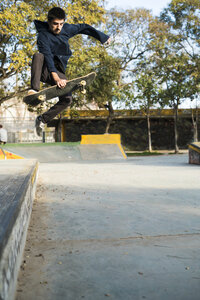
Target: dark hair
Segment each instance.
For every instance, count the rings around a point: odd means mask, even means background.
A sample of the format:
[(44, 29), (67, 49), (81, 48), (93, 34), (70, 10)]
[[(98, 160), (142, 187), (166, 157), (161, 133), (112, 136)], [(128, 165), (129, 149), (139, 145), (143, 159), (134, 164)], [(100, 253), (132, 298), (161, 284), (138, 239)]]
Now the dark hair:
[(55, 19), (57, 19), (61, 20), (66, 18), (65, 11), (59, 7), (53, 7), (53, 8), (49, 10), (48, 15), (48, 21), (50, 22)]

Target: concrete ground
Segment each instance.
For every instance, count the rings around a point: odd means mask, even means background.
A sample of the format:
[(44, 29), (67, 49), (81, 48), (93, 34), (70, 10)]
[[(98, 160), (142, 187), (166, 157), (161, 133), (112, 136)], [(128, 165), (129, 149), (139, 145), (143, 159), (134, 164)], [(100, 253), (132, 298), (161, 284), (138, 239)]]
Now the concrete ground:
[(59, 300), (63, 299), (70, 300), (86, 299), (91, 300), (113, 299), (120, 300), (136, 300), (140, 299), (159, 300), (195, 300), (200, 299), (200, 172), (199, 165), (188, 165), (188, 154), (150, 157), (136, 157), (125, 160), (107, 161), (86, 161), (58, 163), (41, 163), (39, 167), (39, 177), (37, 195), (34, 205), (18, 284), (16, 300)]

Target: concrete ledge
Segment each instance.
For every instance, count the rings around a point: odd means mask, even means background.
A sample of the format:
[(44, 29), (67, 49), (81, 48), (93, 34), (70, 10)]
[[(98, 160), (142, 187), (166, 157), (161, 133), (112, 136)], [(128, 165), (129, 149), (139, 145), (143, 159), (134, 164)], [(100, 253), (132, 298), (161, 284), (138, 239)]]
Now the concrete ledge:
[(36, 186), (38, 168), (38, 164), (36, 160), (17, 160), (1, 161), (0, 164), (1, 171), (0, 176), (0, 208), (1, 206), (0, 215), (0, 300), (9, 300), (14, 299), (18, 273), (20, 266), (26, 239), (26, 235), (32, 209), (32, 204), (34, 199)]
[(189, 145), (189, 163), (192, 164), (196, 164), (200, 165), (200, 142), (194, 142), (196, 143), (191, 143), (193, 144)]

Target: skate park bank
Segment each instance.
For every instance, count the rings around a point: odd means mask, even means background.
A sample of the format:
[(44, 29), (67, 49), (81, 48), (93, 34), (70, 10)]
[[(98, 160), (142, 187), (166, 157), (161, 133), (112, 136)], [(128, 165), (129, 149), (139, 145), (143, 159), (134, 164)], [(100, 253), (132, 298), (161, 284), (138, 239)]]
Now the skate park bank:
[[(15, 218), (20, 213), (18, 225), (13, 233), (9, 249), (17, 249), (20, 253), (20, 247), (14, 237), (20, 237), (24, 249), (25, 239), (20, 230), (24, 232), (28, 226), (36, 185), (36, 177), (38, 184), (35, 205), (29, 230), (23, 259), (21, 254), (16, 258), (15, 250), (4, 250), (4, 259), (0, 261), (4, 269), (1, 279), (2, 300), (15, 295), (9, 290), (17, 276), (11, 268), (14, 263), (19, 267), (20, 262), (26, 262), (20, 273), (16, 299), (103, 299), (107, 297), (115, 299), (198, 299), (200, 290), (199, 256), (200, 236), (199, 216), (200, 212), (199, 197), (199, 166), (188, 164), (188, 154), (157, 157), (137, 157), (125, 159), (119, 151), (114, 158), (103, 159), (100, 152), (94, 160), (94, 153), (83, 158), (80, 150), (66, 149), (61, 145), (54, 149), (55, 144), (47, 147), (12, 148), (6, 149), (20, 155), (24, 155), (25, 159), (1, 161), (1, 174), (5, 189), (1, 193), (5, 198), (3, 203), (8, 205), (8, 198), (12, 197), (11, 190), (15, 194), (27, 197), (25, 208), (20, 210), (21, 198), (12, 202), (10, 210)], [(34, 156), (39, 155), (39, 176), (37, 161), (28, 157), (33, 148)], [(7, 225), (9, 234), (12, 226), (8, 220), (1, 227), (1, 231)], [(80, 144), (69, 146), (79, 148)], [(106, 153), (111, 153), (111, 149), (106, 149)], [(22, 188), (28, 191), (22, 193)], [(0, 245), (7, 245), (6, 241)], [(116, 152), (113, 146), (112, 151)]]
[[(13, 144), (5, 146), (3, 151), (16, 156), (16, 158), (30, 158), (34, 158), (43, 163), (46, 162), (83, 161), (87, 160), (122, 159), (126, 159), (126, 155), (121, 144), (121, 138), (119, 134), (107, 134), (103, 135), (82, 135), (80, 143), (53, 143), (19, 144)], [(19, 156), (17, 157), (16, 154)]]

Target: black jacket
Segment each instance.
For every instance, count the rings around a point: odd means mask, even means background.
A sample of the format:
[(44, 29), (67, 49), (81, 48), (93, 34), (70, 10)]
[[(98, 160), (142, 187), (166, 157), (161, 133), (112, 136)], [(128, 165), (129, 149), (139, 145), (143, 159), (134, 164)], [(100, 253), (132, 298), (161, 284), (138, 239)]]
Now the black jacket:
[(109, 36), (97, 30), (91, 26), (87, 24), (71, 24), (65, 23), (59, 35), (54, 35), (49, 29), (48, 23), (37, 20), (34, 21), (38, 35), (37, 42), (38, 48), (40, 53), (44, 54), (45, 59), (49, 72), (57, 72), (55, 64), (55, 60), (59, 60), (61, 62), (63, 71), (64, 73), (67, 66), (67, 62), (72, 54), (68, 41), (72, 37), (78, 34), (83, 34), (91, 36), (97, 39), (103, 44), (108, 40)]

